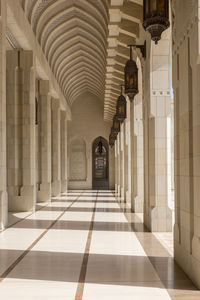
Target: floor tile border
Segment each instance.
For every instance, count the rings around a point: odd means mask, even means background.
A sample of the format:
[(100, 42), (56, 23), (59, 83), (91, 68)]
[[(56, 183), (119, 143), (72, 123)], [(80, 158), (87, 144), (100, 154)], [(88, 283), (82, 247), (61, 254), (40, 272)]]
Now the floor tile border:
[(3, 281), (9, 274), (24, 258), (33, 248), (48, 232), (70, 208), (74, 203), (78, 201), (79, 197), (81, 196), (83, 192), (81, 192), (81, 194), (77, 196), (78, 197), (74, 200), (72, 202), (69, 206), (65, 208), (61, 214), (42, 232), (37, 239), (33, 241), (31, 245), (24, 251), (22, 253), (5, 271), (0, 275), (0, 283), (4, 282)]

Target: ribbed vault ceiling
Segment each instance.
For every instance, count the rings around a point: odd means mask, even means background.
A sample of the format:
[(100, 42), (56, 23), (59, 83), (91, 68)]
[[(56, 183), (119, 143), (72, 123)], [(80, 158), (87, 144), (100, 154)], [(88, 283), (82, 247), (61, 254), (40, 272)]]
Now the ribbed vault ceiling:
[(123, 84), (123, 72), (125, 64), (129, 56), (129, 51), (126, 44), (135, 43), (139, 36), (139, 32), (142, 16), (142, 0), (19, 0), (27, 18), (40, 44), (52, 70), (69, 104), (72, 104), (75, 99), (83, 93), (88, 91), (97, 96), (100, 100), (104, 101), (104, 119), (111, 120), (115, 111), (116, 102), (120, 92), (120, 84)]
[(108, 11), (108, 1), (86, 0), (19, 0), (34, 32), (43, 50), (55, 76), (67, 100), (71, 104), (82, 93), (89, 91), (103, 100), (104, 96), (105, 82), (105, 76), (107, 49), (108, 23), (109, 16)]

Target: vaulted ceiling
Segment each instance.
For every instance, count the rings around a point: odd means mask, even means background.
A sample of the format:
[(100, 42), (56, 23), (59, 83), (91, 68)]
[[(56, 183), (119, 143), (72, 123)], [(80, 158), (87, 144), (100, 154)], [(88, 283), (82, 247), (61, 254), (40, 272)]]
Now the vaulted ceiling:
[(111, 119), (115, 111), (116, 101), (120, 91), (120, 84), (123, 84), (123, 72), (124, 66), (129, 56), (127, 44), (134, 43), (139, 36), (139, 26), (142, 16), (142, 0), (36, 0), (19, 0), (19, 1), (54, 74), (69, 104), (72, 104), (75, 99), (84, 92), (88, 91), (96, 95), (100, 100), (104, 101), (104, 118), (108, 120)]

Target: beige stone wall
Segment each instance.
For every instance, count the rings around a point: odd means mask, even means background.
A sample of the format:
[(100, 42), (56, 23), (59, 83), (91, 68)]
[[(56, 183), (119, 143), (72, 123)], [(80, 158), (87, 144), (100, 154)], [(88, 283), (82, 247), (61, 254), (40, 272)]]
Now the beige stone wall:
[(0, 178), (1, 176), (0, 183), (0, 230), (6, 226), (7, 222), (7, 212), (8, 208), (7, 193), (7, 189), (6, 187), (7, 183), (6, 160), (6, 44), (5, 46), (6, 40), (6, 5), (5, 1), (1, 0), (0, 3), (0, 113), (1, 111), (0, 118)]
[(200, 127), (200, 87), (199, 83), (200, 75), (200, 69), (199, 65), (200, 59), (200, 51), (199, 42), (200, 38), (199, 25), (199, 12), (198, 1), (182, 1), (178, 0), (172, 2), (172, 6), (173, 16), (177, 16), (173, 21), (173, 85), (175, 97), (174, 103), (175, 113), (175, 220), (174, 235), (175, 259), (198, 286), (200, 289), (200, 193), (200, 149), (199, 145)]
[[(69, 122), (68, 127), (68, 145), (72, 143), (74, 139), (82, 139), (85, 143), (86, 151), (86, 155), (84, 160), (86, 161), (86, 176), (85, 181), (83, 177), (85, 171), (83, 169), (82, 180), (71, 180), (70, 169), (68, 170), (69, 174), (69, 189), (88, 189), (92, 188), (92, 144), (95, 139), (99, 136), (103, 137), (108, 141), (111, 125), (111, 123), (103, 121), (103, 105), (98, 98), (88, 93), (85, 93), (79, 97), (74, 103), (72, 107), (72, 121)], [(109, 146), (109, 185), (110, 189), (114, 189), (115, 180), (114, 161), (114, 147), (111, 149)], [(81, 154), (84, 158), (84, 150), (79, 151), (79, 157)], [(70, 146), (68, 147), (69, 156), (71, 151)], [(70, 155), (69, 157), (69, 166), (70, 164)], [(72, 152), (71, 155), (75, 155)]]

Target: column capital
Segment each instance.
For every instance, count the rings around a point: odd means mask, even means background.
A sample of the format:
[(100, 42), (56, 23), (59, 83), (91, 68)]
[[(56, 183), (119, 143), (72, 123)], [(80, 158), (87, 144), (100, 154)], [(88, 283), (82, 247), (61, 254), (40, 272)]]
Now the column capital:
[(39, 80), (39, 94), (42, 95), (47, 95), (49, 92), (49, 81), (47, 80)]
[(7, 71), (12, 70), (18, 67), (19, 65), (19, 57), (18, 55), (19, 51), (15, 49), (11, 50), (7, 50), (6, 53), (6, 69), (9, 70)]
[(17, 52), (19, 52), (19, 64), (20, 68), (27, 70), (26, 69), (28, 70), (35, 66), (34, 55), (32, 50), (25, 50), (21, 49)]
[(67, 117), (67, 112), (63, 110), (61, 110), (61, 117), (64, 119), (68, 118)]
[(51, 105), (52, 109), (60, 109), (60, 103), (59, 99), (52, 98), (51, 101)]

